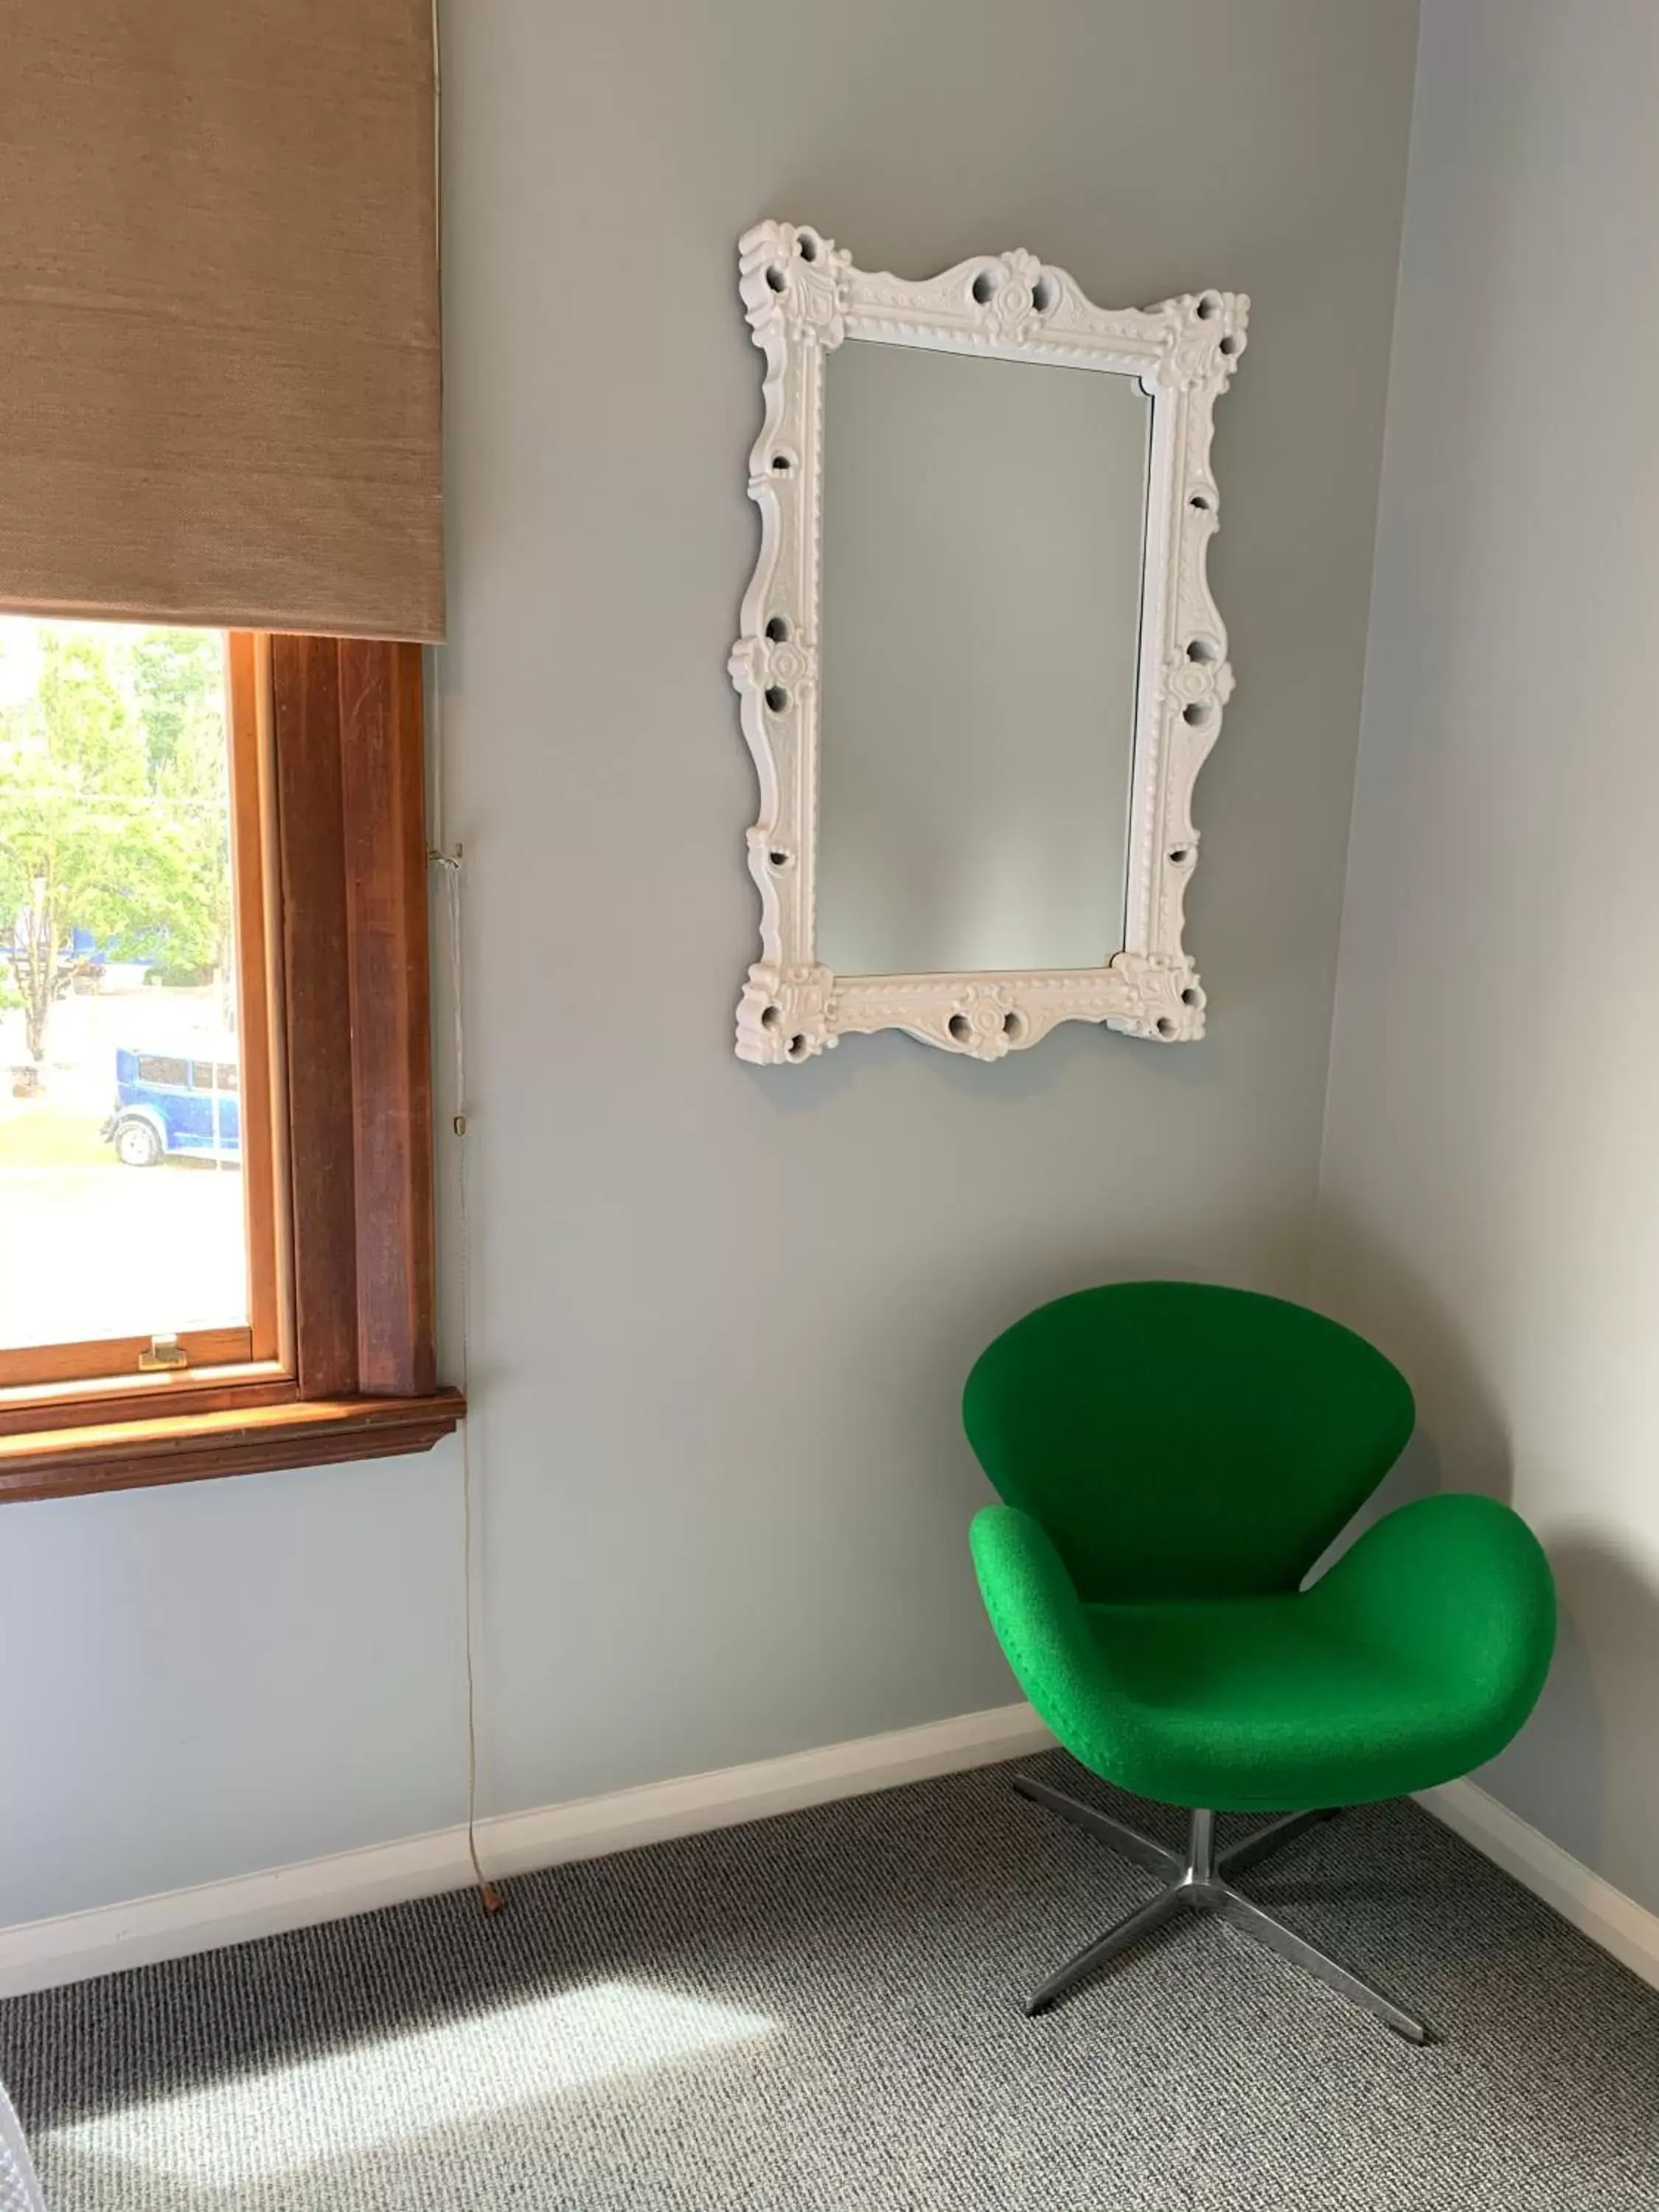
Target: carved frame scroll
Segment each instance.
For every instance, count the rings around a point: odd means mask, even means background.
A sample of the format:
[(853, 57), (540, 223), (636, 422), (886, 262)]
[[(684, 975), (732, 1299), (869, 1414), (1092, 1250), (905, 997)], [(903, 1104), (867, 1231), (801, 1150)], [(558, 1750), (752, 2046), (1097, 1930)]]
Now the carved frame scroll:
[[(1244, 347), (1249, 300), (1212, 289), (1135, 311), (1094, 307), (1067, 273), (1021, 251), (975, 258), (919, 283), (854, 269), (848, 253), (814, 228), (768, 221), (740, 240), (740, 292), (754, 342), (764, 353), (764, 423), (751, 452), (748, 491), (761, 512), (761, 545), (729, 665), (759, 783), (758, 817), (748, 835), (749, 865), (761, 896), (761, 959), (750, 968), (737, 1012), (737, 1054), (749, 1062), (805, 1061), (851, 1033), (896, 1028), (945, 1049), (988, 1060), (1035, 1043), (1061, 1020), (1085, 1020), (1160, 1042), (1191, 1041), (1203, 1035), (1205, 996), (1182, 942), (1184, 900), (1200, 842), (1189, 811), (1195, 777), (1216, 737), (1233, 684), (1225, 632), (1207, 582), (1207, 548), (1218, 523), (1218, 497), (1210, 464), (1213, 407)], [(837, 975), (817, 962), (815, 939), (824, 365), (827, 355), (850, 337), (1134, 374), (1152, 400), (1124, 946), (1097, 968), (1017, 973)]]

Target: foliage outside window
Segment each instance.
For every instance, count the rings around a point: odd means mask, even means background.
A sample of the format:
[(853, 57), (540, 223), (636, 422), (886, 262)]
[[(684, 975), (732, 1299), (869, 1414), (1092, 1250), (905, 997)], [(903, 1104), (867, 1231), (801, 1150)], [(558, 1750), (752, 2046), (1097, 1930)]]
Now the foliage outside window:
[(222, 637), (203, 631), (130, 631), (115, 625), (59, 625), (0, 617), (0, 944), (8, 924), (7, 999), (21, 1010), (32, 1083), (46, 1063), (53, 1006), (105, 960), (158, 962), (176, 977), (217, 981), (234, 1018)]

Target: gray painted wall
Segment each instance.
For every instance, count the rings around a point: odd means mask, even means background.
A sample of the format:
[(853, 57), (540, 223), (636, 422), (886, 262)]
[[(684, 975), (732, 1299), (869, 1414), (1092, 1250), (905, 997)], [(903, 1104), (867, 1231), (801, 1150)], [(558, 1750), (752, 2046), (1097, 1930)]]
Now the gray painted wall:
[(1565, 1615), (1556, 1670), (1534, 1724), (1481, 1780), (1507, 1803), (1635, 1899), (1659, 1906), (1659, 1407), (1653, 1385), (1659, 1293), (1659, 896), (1649, 847), (1659, 805), (1651, 655), (1659, 478), (1651, 390), (1659, 329), (1650, 234), (1659, 193), (1659, 14), (1622, 0), (1431, 0), (1425, 8), (1362, 746), (1336, 1024), (1317, 1285), (1322, 1301), (1376, 1334), (1419, 1382), (1426, 1443), (1417, 1476), (1510, 1495), (1547, 1540)]
[[(976, 1604), (963, 1533), (982, 1490), (956, 1422), (961, 1379), (983, 1340), (1035, 1300), (1115, 1273), (1191, 1271), (1296, 1293), (1307, 1288), (1416, 32), (1410, 0), (471, 0), (447, 11), (447, 244), (453, 640), (442, 666), (452, 835), (467, 845), (477, 1211), (476, 1447), (483, 1498), (486, 1805), (512, 1808), (837, 1740), (1005, 1701), (1013, 1691)], [(868, 265), (924, 274), (984, 248), (1027, 244), (1107, 302), (1144, 301), (1212, 282), (1254, 295), (1250, 350), (1218, 415), (1224, 525), (1213, 567), (1241, 684), (1197, 802), (1208, 842), (1188, 911), (1214, 1013), (1206, 1044), (1171, 1050), (1079, 1029), (988, 1068), (890, 1038), (854, 1041), (805, 1068), (747, 1069), (731, 1053), (732, 1006), (757, 926), (741, 848), (754, 792), (724, 666), (757, 526), (742, 487), (760, 371), (734, 299), (735, 238), (771, 212), (817, 222)], [(460, 1780), (459, 1455), (7, 1510), (0, 1518), (0, 1920), (52, 1912), (416, 1831), (457, 1816)]]

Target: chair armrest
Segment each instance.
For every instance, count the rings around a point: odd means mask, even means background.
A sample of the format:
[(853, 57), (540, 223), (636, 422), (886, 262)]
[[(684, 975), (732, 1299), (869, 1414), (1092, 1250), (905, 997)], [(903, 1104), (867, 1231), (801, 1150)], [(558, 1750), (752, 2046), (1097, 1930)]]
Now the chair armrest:
[(996, 1505), (981, 1510), (970, 1526), (970, 1548), (988, 1615), (1018, 1681), (1040, 1717), (1066, 1747), (1092, 1765), (1091, 1747), (1100, 1753), (1102, 1705), (1113, 1700), (1087, 1617), (1060, 1557), (1044, 1528), (1018, 1507)]
[(1553, 1650), (1556, 1614), (1554, 1581), (1544, 1551), (1525, 1521), (1508, 1505), (1481, 1494), (1451, 1492), (1424, 1498), (1396, 1509), (1365, 1532), (1306, 1595), (1326, 1613), (1334, 1632), (1352, 1635), (1425, 1677), (1483, 1680), (1507, 1694), (1524, 1719), (1542, 1686)]

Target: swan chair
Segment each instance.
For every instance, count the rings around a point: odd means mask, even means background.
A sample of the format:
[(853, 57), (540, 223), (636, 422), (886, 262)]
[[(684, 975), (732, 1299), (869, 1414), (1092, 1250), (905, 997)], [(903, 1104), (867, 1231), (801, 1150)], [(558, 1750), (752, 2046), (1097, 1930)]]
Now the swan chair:
[[(985, 1350), (966, 1384), (963, 1419), (973, 1449), (1002, 1500), (975, 1517), (971, 1548), (987, 1613), (1023, 1691), (1060, 1743), (1089, 1771), (1127, 1791), (1188, 1810), (1187, 1846), (1176, 1852), (1030, 1776), (1015, 1788), (1163, 1879), (1155, 1896), (1060, 1967), (1028, 2002), (1035, 2014), (1153, 1929), (1192, 1910), (1215, 1913), (1371, 2011), (1410, 2042), (1430, 2039), (1425, 2023), (1236, 1890), (1232, 1880), (1293, 1836), (1343, 1808), (1421, 1790), (1462, 1775), (1501, 1751), (1532, 1711), (1553, 1655), (1555, 1613), (1553, 1577), (1537, 1539), (1512, 1510), (1485, 1495), (1441, 1493), (1401, 1506), (1376, 1522), (1306, 1589), (1308, 1572), (1388, 1473), (1415, 1425), (1410, 1387), (1384, 1356), (1349, 1330), (1295, 1304), (1224, 1286), (1156, 1281), (1112, 1285), (1062, 1297), (1025, 1316)], [(1215, 1847), (1216, 1812), (1272, 1812), (1283, 1816), (1226, 1850)]]

